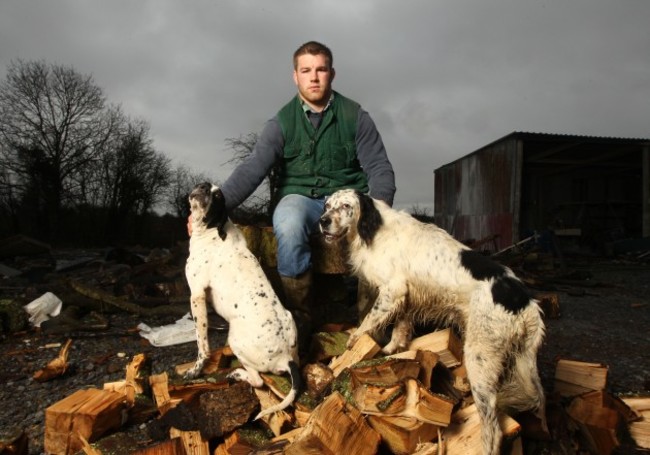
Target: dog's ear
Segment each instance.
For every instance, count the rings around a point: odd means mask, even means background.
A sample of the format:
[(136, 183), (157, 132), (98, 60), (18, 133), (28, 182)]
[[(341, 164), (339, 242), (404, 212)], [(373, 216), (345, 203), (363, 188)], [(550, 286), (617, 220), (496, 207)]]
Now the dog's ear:
[(219, 189), (212, 192), (212, 200), (208, 210), (204, 217), (204, 221), (208, 229), (209, 228), (217, 228), (218, 233), (222, 241), (226, 239), (226, 235), (225, 225), (228, 220), (228, 215), (225, 203), (225, 199), (221, 190)]
[(383, 221), (379, 212), (375, 206), (372, 197), (357, 191), (356, 194), (358, 198), (359, 202), (360, 211), (357, 229), (360, 237), (369, 245), (372, 241), (375, 235), (381, 226)]

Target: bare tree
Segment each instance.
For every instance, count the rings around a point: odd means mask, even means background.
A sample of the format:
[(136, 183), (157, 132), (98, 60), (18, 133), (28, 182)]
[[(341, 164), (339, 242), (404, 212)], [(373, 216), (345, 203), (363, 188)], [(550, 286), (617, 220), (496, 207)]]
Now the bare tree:
[(91, 76), (81, 75), (69, 66), (49, 65), (42, 61), (28, 62), (17, 60), (8, 65), (6, 79), (0, 85), (0, 166), (13, 176), (7, 184), (21, 197), (26, 197), (36, 204), (35, 208), (40, 209), (44, 212), (49, 234), (56, 237), (58, 216), (62, 206), (74, 201), (77, 188), (76, 174), (98, 155), (113, 132), (115, 117), (105, 109), (105, 99), (101, 89), (95, 84)]
[[(270, 217), (274, 208), (277, 203), (277, 199), (279, 180), (279, 165), (276, 165), (271, 171), (265, 180), (266, 184), (266, 189), (261, 196), (252, 199), (254, 202), (248, 204), (247, 211), (251, 212), (264, 213)], [(225, 163), (238, 164), (249, 158), (253, 151), (258, 139), (258, 133), (250, 133), (245, 136), (241, 135), (237, 138), (227, 138), (225, 141), (229, 148), (233, 150), (233, 157)]]
[(168, 185), (165, 197), (165, 208), (178, 217), (184, 220), (189, 214), (189, 206), (188, 197), (190, 192), (197, 183), (206, 182), (214, 182), (214, 180), (203, 173), (197, 173), (193, 172), (187, 167), (183, 165), (179, 165), (172, 171), (169, 185)]
[(135, 216), (145, 214), (153, 209), (156, 205), (165, 201), (165, 192), (171, 180), (172, 175), (169, 159), (154, 150), (149, 134), (149, 125), (141, 120), (135, 121), (127, 120), (124, 131), (121, 131), (114, 145), (103, 153), (101, 163), (102, 175), (101, 182), (105, 192), (105, 199), (104, 206), (108, 209), (107, 232), (109, 238), (119, 237), (124, 229), (132, 228), (126, 223)]

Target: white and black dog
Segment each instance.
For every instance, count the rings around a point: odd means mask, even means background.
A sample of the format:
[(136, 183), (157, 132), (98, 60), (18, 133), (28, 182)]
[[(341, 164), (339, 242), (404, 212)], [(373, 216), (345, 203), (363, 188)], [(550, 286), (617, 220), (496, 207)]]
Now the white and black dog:
[(292, 389), (282, 402), (259, 413), (256, 419), (283, 409), (293, 402), (302, 383), (298, 365), (297, 330), (291, 313), (284, 308), (254, 255), (248, 250), (246, 241), (241, 232), (228, 218), (222, 193), (217, 187), (209, 183), (203, 183), (196, 186), (189, 196), (191, 219), (190, 253), (186, 266), (186, 276), (191, 292), (191, 308), (196, 327), (198, 350), (198, 358), (194, 366), (185, 374), (189, 379), (198, 376), (209, 354), (207, 310), (207, 301), (211, 301), (216, 312), (229, 323), (228, 344), (244, 368), (235, 369), (229, 376), (234, 379), (246, 381), (256, 388), (264, 384), (259, 372), (271, 372), (275, 374), (289, 373), (292, 381)]
[(410, 341), (413, 323), (435, 322), (456, 325), (463, 334), (464, 360), (473, 395), (482, 423), (482, 437), (483, 453), (493, 455), (500, 453), (502, 434), (497, 418), (497, 409), (512, 413), (531, 409), (546, 427), (544, 393), (538, 373), (536, 356), (545, 331), (540, 308), (511, 270), (470, 249), (433, 224), (422, 223), (406, 213), (394, 210), (385, 203), (353, 190), (341, 190), (328, 198), (319, 226), (327, 241), (347, 240), (349, 260), (353, 273), (378, 291), (376, 300), (356, 331), (351, 335), (348, 345), (352, 345), (364, 333), (375, 333), (391, 321), (395, 323), (390, 343), (384, 347), (385, 354), (405, 349)]

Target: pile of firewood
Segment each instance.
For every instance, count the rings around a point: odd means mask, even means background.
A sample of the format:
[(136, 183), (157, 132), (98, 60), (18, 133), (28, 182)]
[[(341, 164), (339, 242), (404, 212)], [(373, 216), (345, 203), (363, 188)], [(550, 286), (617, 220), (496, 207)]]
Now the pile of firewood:
[[(225, 375), (238, 363), (227, 346), (215, 350), (204, 368), (202, 379), (187, 382), (179, 378), (192, 364), (178, 365), (174, 375), (146, 375), (144, 355), (136, 356), (127, 368), (125, 380), (105, 385), (103, 390), (91, 389), (80, 390), (46, 409), (45, 447), (46, 453), (109, 453), (104, 442), (112, 434), (122, 441), (124, 453), (149, 454), (311, 454), (334, 453), (365, 454), (387, 453), (404, 454), (480, 454), (480, 424), (462, 362), (461, 344), (451, 329), (445, 329), (414, 339), (408, 351), (392, 356), (381, 356), (379, 344), (365, 335), (351, 349), (345, 350), (348, 331), (322, 332), (314, 336), (311, 362), (303, 367), (304, 389), (292, 407), (254, 422), (250, 420), (259, 410), (276, 404), (291, 389), (288, 378), (264, 373), (266, 388), (254, 389), (247, 384), (229, 382)], [(608, 454), (619, 445), (623, 430), (627, 429), (640, 447), (650, 447), (650, 398), (617, 398), (605, 392), (607, 366), (561, 359), (557, 364), (555, 388), (549, 409), (549, 425), (552, 434), (555, 425), (571, 429), (578, 435), (583, 448), (594, 453)], [(504, 433), (504, 447), (512, 454), (524, 454), (523, 438), (552, 439), (531, 416), (516, 420), (503, 414), (500, 422)], [(147, 422), (151, 440), (135, 444), (118, 431), (127, 425)], [(112, 446), (111, 453), (120, 453)]]

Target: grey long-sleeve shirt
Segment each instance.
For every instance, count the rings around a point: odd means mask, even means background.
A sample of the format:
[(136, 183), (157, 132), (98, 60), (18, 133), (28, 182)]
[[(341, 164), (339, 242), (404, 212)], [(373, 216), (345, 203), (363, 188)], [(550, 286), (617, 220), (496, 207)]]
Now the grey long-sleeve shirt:
[[(259, 186), (275, 164), (283, 157), (284, 140), (278, 118), (275, 116), (267, 122), (250, 156), (236, 168), (221, 188), (225, 198), (227, 209), (231, 210), (246, 200)], [(388, 158), (383, 142), (374, 122), (365, 110), (359, 108), (356, 137), (357, 157), (361, 166), (367, 177), (370, 190), (369, 193), (371, 197), (382, 200), (392, 205), (396, 188), (393, 168)]]

